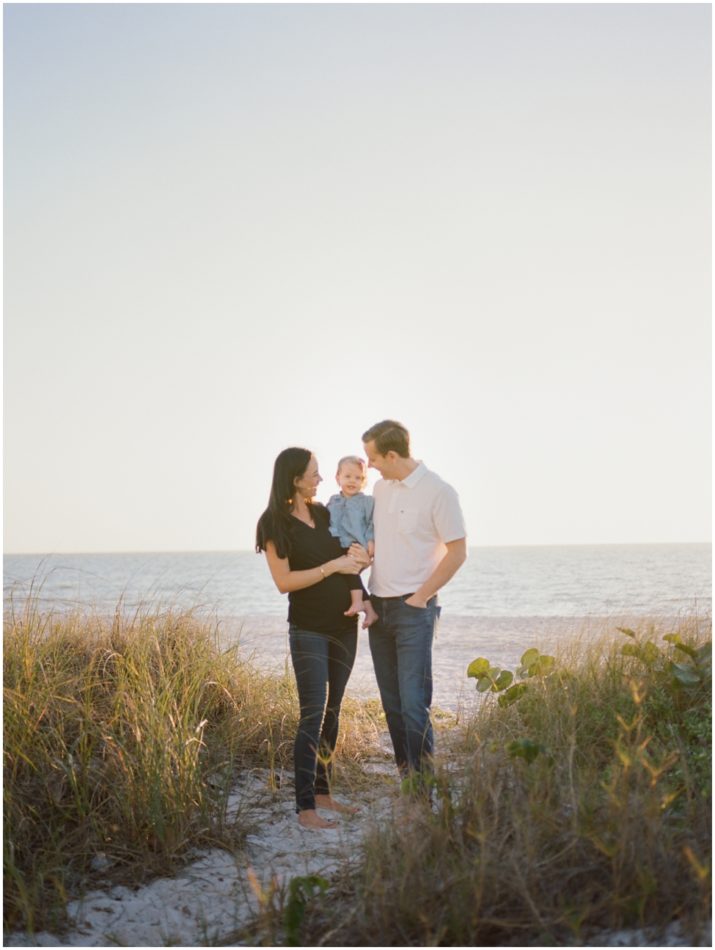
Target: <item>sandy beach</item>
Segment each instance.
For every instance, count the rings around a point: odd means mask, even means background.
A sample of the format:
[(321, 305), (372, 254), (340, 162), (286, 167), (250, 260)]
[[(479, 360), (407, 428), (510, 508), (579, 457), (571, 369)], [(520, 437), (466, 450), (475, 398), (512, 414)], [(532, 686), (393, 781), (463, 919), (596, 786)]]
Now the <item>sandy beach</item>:
[[(319, 875), (330, 881), (337, 871), (359, 855), (361, 839), (373, 822), (388, 818), (400, 799), (396, 774), (388, 756), (365, 763), (364, 769), (374, 780), (363, 794), (361, 811), (354, 816), (337, 818), (338, 828), (317, 833), (302, 829), (296, 821), (290, 776), (283, 775), (279, 789), (271, 792), (269, 770), (257, 768), (240, 781), (230, 799), (229, 813), (249, 820), (252, 828), (241, 851), (233, 853), (218, 849), (197, 853), (175, 877), (160, 878), (138, 887), (110, 886), (103, 873), (103, 855), (96, 855), (97, 886), (68, 904), (69, 931), (59, 934), (41, 932), (32, 936), (20, 933), (6, 935), (4, 945), (20, 947), (81, 946), (91, 947), (122, 946), (142, 947), (223, 945), (228, 946), (251, 945), (250, 922), (260, 910), (260, 895), (285, 886), (296, 876)], [(649, 928), (594, 932), (584, 937), (583, 946), (691, 946), (690, 940), (675, 921), (664, 933)], [(699, 945), (710, 945), (710, 930)]]
[[(220, 943), (238, 945), (248, 942), (240, 936), (259, 908), (258, 889), (286, 885), (293, 877), (316, 874), (329, 879), (343, 861), (358, 853), (359, 843), (369, 823), (389, 812), (397, 796), (398, 785), (390, 763), (376, 761), (366, 766), (376, 777), (358, 815), (337, 818), (337, 829), (320, 832), (307, 831), (298, 826), (294, 806), (292, 781), (283, 775), (280, 788), (272, 793), (268, 769), (255, 770), (242, 779), (229, 800), (229, 815), (249, 822), (252, 829), (245, 839), (243, 850), (234, 854), (218, 849), (198, 853), (174, 878), (160, 878), (140, 887), (110, 886), (103, 879), (101, 855), (96, 856), (97, 885), (80, 899), (68, 903), (69, 931), (61, 935), (40, 932), (32, 937), (18, 933), (5, 936), (7, 946), (197, 946)], [(335, 798), (346, 800), (338, 791)]]

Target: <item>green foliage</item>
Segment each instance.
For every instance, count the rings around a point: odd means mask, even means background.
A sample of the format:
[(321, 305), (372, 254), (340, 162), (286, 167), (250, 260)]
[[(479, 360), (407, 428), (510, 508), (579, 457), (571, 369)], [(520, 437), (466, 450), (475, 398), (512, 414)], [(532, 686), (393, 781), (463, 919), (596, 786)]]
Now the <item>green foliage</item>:
[(649, 640), (642, 643), (637, 643), (625, 644), (621, 649), (622, 655), (633, 656), (639, 659), (648, 666), (654, 665), (661, 657), (661, 653), (659, 649), (653, 641)]
[(555, 659), (553, 656), (541, 654), (536, 648), (530, 648), (521, 656), (521, 663), (517, 671), (517, 675), (521, 677), (530, 678), (536, 676), (544, 676), (552, 672), (555, 666)]
[(513, 679), (513, 673), (507, 670), (503, 670), (497, 667), (492, 667), (488, 660), (480, 657), (470, 663), (466, 674), (477, 679), (476, 689), (480, 692), (485, 692), (489, 690), (496, 692), (506, 689), (511, 683)]
[(303, 920), (308, 903), (315, 897), (325, 893), (329, 886), (329, 881), (318, 875), (306, 875), (292, 878), (289, 885), (287, 902), (285, 906), (283, 922), (288, 946), (301, 946), (300, 935), (300, 927)]
[(471, 662), (468, 667), (467, 672), (467, 677), (474, 677), (478, 678), (486, 674), (489, 670), (491, 665), (489, 661), (483, 657), (479, 657)]
[(403, 778), (400, 785), (401, 794), (407, 796), (414, 797), (427, 796), (432, 789), (436, 787), (436, 780), (434, 775), (430, 772), (422, 772), (410, 771), (408, 775)]
[(661, 684), (675, 690), (696, 691), (702, 689), (710, 690), (712, 681), (712, 648), (711, 641), (697, 645), (687, 643), (678, 633), (665, 634), (662, 639), (670, 645), (670, 649), (662, 649), (652, 640), (640, 640), (632, 629), (618, 627), (618, 631), (631, 638), (632, 642), (623, 645), (621, 651), (623, 655), (634, 657), (660, 678)]
[(464, 767), (450, 749), (448, 767), (436, 773), (439, 787), (451, 787), (451, 800), (436, 808), (411, 811), (410, 822), (381, 822), (365, 842), (361, 866), (351, 866), (342, 881), (341, 901), (324, 900), (320, 915), (305, 923), (302, 936), (317, 946), (327, 932), (333, 945), (433, 946), (578, 945), (593, 942), (594, 929), (649, 926), (664, 928), (677, 918), (697, 946), (710, 919), (710, 770), (711, 696), (706, 688), (710, 652), (694, 623), (692, 633), (683, 624), (677, 639), (662, 639), (651, 630), (628, 637), (636, 652), (621, 652), (621, 639), (590, 639), (562, 647), (557, 661), (527, 649), (510, 685), (494, 690), (501, 672), (482, 656), (469, 665), (469, 674), (495, 702), (482, 702), (457, 737)]
[[(621, 646), (622, 656), (634, 658), (641, 676), (646, 678), (648, 686), (642, 705), (642, 712), (652, 736), (653, 745), (657, 748), (667, 748), (676, 740), (682, 753), (679, 761), (667, 779), (674, 792), (686, 785), (702, 798), (709, 799), (712, 785), (711, 765), (712, 719), (711, 693), (712, 687), (712, 645), (710, 640), (703, 642), (686, 639), (679, 632), (664, 634), (665, 647), (660, 647), (652, 637), (644, 639), (628, 628), (617, 628), (632, 641)], [(680, 795), (673, 807), (681, 810), (686, 806)]]
[[(528, 690), (527, 680), (537, 677), (545, 677), (555, 670), (555, 660), (553, 656), (541, 654), (537, 648), (530, 648), (522, 655), (520, 665), (515, 673), (509, 670), (493, 667), (488, 659), (480, 657), (472, 661), (467, 668), (467, 676), (476, 679), (476, 690), (481, 693), (489, 692), (501, 693), (498, 700), (500, 706), (508, 706), (519, 700)], [(515, 684), (515, 674), (521, 681)]]
[(541, 753), (545, 752), (544, 746), (527, 738), (522, 738), (506, 743), (505, 750), (511, 758), (523, 758), (527, 764), (531, 764)]

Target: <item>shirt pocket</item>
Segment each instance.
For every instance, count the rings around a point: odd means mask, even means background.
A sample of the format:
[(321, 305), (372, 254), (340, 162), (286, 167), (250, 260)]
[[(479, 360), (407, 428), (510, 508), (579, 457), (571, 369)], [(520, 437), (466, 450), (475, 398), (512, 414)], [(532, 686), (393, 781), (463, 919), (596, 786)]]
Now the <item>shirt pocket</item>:
[(398, 511), (397, 528), (399, 533), (404, 534), (415, 533), (418, 523), (418, 510), (414, 509), (401, 507)]

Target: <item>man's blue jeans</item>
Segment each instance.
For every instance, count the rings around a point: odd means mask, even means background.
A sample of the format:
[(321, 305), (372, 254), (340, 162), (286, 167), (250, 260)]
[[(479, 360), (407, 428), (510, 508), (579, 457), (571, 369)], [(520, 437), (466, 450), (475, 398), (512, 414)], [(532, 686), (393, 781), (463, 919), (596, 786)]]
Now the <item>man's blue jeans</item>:
[(410, 594), (401, 597), (383, 598), (371, 595), (370, 599), (379, 617), (369, 629), (369, 642), (382, 703), (386, 716), (398, 768), (404, 777), (411, 770), (422, 772), (431, 771), (431, 760), (433, 752), (433, 735), (430, 713), (432, 697), (432, 643), (437, 619), (440, 611), (436, 596), (429, 601), (426, 608), (418, 608), (404, 603)]

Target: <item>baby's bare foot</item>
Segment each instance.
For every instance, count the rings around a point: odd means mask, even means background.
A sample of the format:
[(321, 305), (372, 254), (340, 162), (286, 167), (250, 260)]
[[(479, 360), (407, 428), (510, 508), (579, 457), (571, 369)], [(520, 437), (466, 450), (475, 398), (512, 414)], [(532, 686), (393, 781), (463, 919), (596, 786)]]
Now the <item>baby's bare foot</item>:
[(344, 613), (345, 616), (355, 616), (361, 612), (364, 608), (362, 603), (358, 604), (352, 604), (350, 608), (346, 611)]
[(314, 810), (303, 810), (298, 813), (298, 821), (301, 827), (313, 830), (322, 829), (333, 828), (337, 827), (337, 823), (323, 818)]
[(368, 600), (365, 604), (365, 615), (362, 626), (365, 629), (369, 628), (373, 623), (379, 619), (378, 615), (371, 603)]
[(334, 811), (345, 814), (357, 814), (359, 810), (357, 807), (346, 805), (339, 802), (334, 799), (329, 795), (316, 794), (315, 799), (317, 807)]

